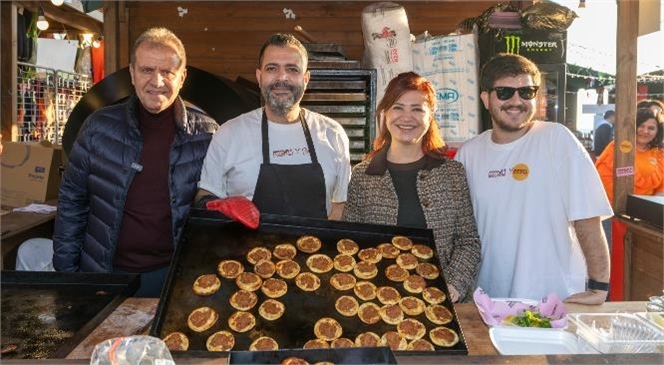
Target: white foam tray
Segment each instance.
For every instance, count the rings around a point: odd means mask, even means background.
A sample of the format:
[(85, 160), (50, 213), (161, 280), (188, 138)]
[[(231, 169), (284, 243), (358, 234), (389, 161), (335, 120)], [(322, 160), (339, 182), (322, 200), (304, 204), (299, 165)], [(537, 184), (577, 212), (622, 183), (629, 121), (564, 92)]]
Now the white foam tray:
[(538, 355), (561, 354), (575, 354), (598, 353), (574, 334), (562, 329), (553, 329), (529, 328), (510, 326), (496, 326), (489, 329), (489, 333), (492, 344), (501, 355)]

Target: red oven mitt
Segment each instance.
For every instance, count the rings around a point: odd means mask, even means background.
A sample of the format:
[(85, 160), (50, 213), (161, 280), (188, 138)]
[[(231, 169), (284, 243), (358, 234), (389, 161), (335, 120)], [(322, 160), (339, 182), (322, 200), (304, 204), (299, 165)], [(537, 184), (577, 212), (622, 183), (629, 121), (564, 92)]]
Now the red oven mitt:
[(236, 221), (241, 223), (247, 227), (253, 229), (257, 229), (260, 222), (260, 213), (257, 207), (249, 200), (243, 196), (232, 196), (232, 197), (216, 199), (208, 202), (206, 204), (207, 209), (217, 211)]

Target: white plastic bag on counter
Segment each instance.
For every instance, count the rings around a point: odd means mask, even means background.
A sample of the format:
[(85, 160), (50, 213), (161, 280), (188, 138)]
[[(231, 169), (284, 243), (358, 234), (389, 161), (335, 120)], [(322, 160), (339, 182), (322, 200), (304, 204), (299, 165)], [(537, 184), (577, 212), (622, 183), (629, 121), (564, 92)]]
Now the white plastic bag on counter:
[(138, 335), (113, 338), (102, 342), (96, 345), (93, 351), (90, 362), (90, 365), (174, 365), (175, 363), (165, 343), (159, 338), (149, 336)]

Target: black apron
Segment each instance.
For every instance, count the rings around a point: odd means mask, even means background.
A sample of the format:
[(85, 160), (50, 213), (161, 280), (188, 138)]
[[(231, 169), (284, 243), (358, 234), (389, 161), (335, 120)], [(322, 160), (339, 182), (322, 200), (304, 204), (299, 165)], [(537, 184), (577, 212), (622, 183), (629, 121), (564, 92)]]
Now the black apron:
[(312, 163), (296, 165), (276, 165), (270, 163), (270, 154), (267, 116), (263, 110), (261, 124), (263, 161), (261, 165), (254, 193), (253, 202), (262, 213), (266, 213), (327, 219), (326, 198), (326, 188), (323, 170), (318, 160), (309, 129), (302, 112), (299, 117), (304, 132)]

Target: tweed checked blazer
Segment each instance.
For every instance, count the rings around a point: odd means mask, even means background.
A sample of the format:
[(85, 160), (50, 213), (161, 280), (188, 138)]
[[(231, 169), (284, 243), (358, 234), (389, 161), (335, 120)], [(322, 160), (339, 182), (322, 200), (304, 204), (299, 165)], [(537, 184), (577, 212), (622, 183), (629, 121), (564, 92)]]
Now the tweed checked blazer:
[[(459, 291), (461, 301), (471, 300), (477, 276), (481, 257), (481, 247), (464, 168), (462, 164), (453, 160), (442, 160), (426, 157), (425, 167), (418, 172), (417, 185), (417, 193), (425, 216), (427, 228), (432, 229), (441, 268), (447, 284), (452, 285)], [(354, 166), (348, 190), (348, 195), (342, 218), (346, 221), (391, 225), (397, 225), (398, 205), (397, 194), (387, 167), (387, 148), (383, 148), (370, 160), (366, 160)]]

